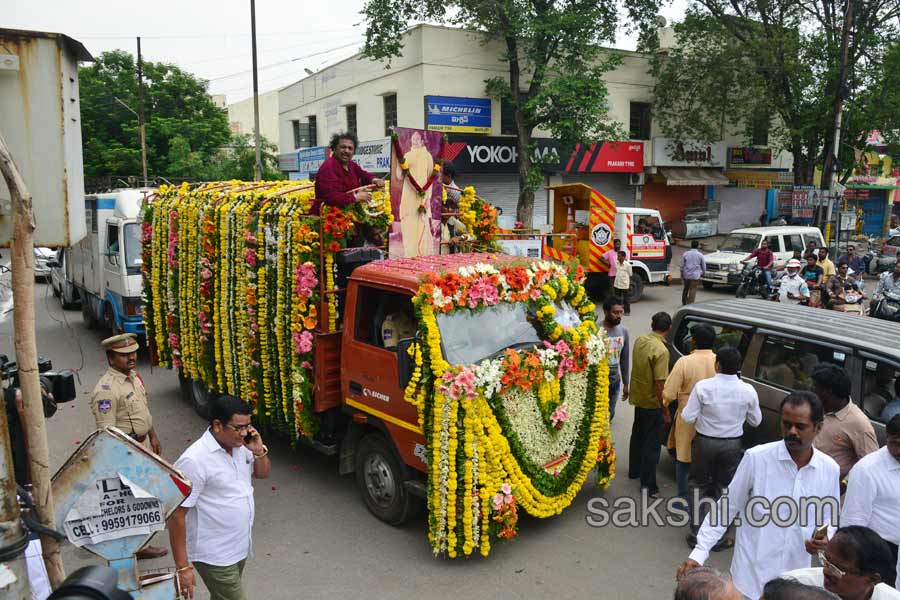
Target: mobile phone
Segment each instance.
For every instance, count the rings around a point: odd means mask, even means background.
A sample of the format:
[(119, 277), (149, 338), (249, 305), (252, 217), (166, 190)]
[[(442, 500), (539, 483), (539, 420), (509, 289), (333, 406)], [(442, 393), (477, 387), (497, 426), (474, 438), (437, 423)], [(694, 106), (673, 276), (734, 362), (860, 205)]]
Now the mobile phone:
[(823, 540), (827, 537), (828, 525), (824, 524), (816, 529), (813, 536), (813, 539), (818, 540)]
[(252, 432), (248, 432), (244, 437), (244, 442), (248, 444), (249, 443), (253, 441), (254, 435)]

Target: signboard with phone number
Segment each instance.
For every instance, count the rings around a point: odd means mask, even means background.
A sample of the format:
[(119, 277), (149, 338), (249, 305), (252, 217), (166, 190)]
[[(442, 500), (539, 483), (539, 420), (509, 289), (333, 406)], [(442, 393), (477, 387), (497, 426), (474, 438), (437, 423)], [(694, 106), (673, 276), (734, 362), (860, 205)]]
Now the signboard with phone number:
[(96, 492), (87, 492), (81, 511), (71, 513), (64, 524), (66, 534), (70, 542), (77, 546), (88, 544), (96, 544), (102, 541), (143, 534), (164, 529), (165, 521), (160, 501), (145, 493), (138, 493), (140, 497), (136, 496), (133, 489), (117, 476), (96, 481)]
[(666, 244), (665, 240), (656, 240), (652, 234), (632, 234), (630, 237), (631, 259), (664, 259), (666, 252)]

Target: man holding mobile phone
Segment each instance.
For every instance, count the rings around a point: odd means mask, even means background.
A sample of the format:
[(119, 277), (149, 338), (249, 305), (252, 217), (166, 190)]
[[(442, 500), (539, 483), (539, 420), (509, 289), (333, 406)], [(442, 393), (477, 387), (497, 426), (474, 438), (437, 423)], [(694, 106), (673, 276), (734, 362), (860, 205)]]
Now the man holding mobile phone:
[(267, 448), (251, 423), (252, 407), (235, 396), (223, 395), (212, 402), (209, 429), (181, 455), (174, 465), (184, 472), (193, 485), (190, 495), (169, 519), (169, 531), (181, 596), (190, 600), (194, 597), (194, 569), (198, 572), (210, 592), (211, 600), (246, 600), (241, 580), (243, 570), (251, 549), (251, 533), (255, 509), (251, 478), (265, 479), (270, 475), (271, 465)]

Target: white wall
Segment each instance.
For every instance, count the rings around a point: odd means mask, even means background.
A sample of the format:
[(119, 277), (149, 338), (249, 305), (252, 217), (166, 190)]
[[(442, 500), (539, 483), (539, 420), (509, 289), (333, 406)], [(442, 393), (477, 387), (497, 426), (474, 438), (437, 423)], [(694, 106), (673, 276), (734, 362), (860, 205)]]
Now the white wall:
[[(259, 95), (260, 134), (268, 141), (275, 144), (279, 144), (279, 129), (278, 116), (279, 94), (278, 90), (274, 90)], [(254, 134), (254, 121), (253, 96), (227, 106), (229, 123), (235, 133), (246, 134)]]

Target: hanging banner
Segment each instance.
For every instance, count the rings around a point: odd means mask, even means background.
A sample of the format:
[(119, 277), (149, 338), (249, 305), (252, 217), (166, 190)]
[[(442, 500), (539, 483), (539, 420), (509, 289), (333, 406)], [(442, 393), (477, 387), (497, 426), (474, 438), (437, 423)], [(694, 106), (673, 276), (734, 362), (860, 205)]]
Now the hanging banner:
[(441, 157), (444, 149), (444, 136), (441, 132), (404, 128), (395, 128), (392, 143), (390, 179), (392, 210), (395, 220), (391, 227), (389, 242), (389, 258), (399, 258), (439, 254), (441, 233), (442, 192), (440, 176)]

